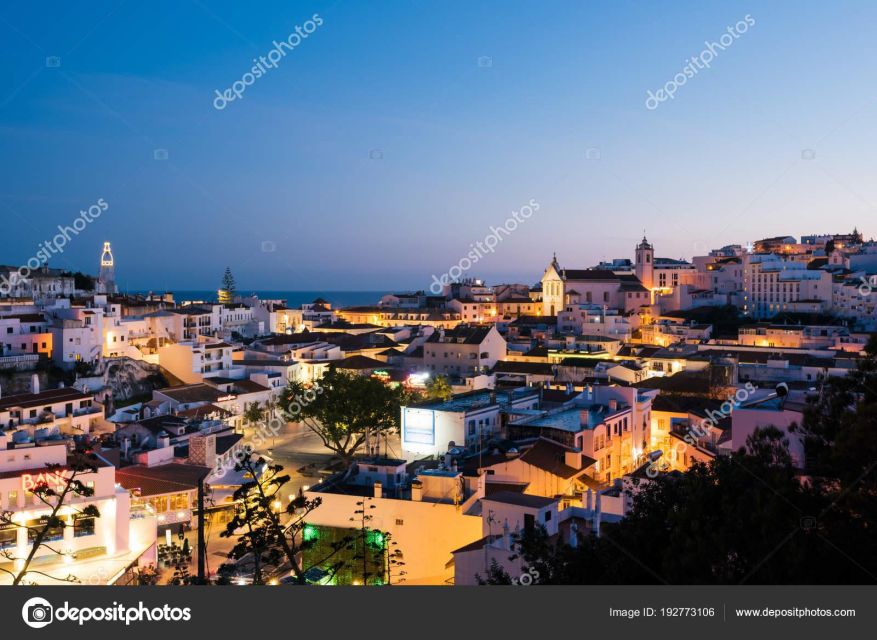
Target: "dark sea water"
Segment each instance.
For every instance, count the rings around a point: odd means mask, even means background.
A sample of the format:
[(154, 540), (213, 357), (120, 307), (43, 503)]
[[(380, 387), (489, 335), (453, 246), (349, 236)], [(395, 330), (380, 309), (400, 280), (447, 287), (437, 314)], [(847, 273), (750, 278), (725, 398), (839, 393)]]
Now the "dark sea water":
[[(317, 298), (322, 298), (332, 304), (332, 308), (377, 304), (381, 297), (390, 291), (262, 291), (238, 290), (238, 295), (245, 296), (255, 295), (264, 300), (274, 300), (279, 299), (286, 300), (289, 307), (298, 308), (303, 304), (312, 302)], [(179, 290), (173, 291), (175, 302), (194, 301), (217, 301), (217, 291), (199, 290)], [(134, 291), (142, 294), (149, 293), (146, 291)]]

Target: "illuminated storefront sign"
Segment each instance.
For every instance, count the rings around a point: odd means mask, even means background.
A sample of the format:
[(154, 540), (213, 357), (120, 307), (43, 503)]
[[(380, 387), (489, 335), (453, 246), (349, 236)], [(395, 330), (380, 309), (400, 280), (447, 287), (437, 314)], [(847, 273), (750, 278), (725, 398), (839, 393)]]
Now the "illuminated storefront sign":
[(27, 492), (32, 492), (37, 486), (46, 485), (51, 489), (58, 491), (63, 489), (67, 484), (69, 477), (65, 471), (59, 470), (52, 472), (44, 472), (36, 474), (26, 473), (21, 476), (22, 489)]
[(414, 387), (418, 387), (422, 388), (425, 387), (429, 379), (430, 375), (429, 373), (416, 373), (409, 375), (407, 381), (409, 386)]

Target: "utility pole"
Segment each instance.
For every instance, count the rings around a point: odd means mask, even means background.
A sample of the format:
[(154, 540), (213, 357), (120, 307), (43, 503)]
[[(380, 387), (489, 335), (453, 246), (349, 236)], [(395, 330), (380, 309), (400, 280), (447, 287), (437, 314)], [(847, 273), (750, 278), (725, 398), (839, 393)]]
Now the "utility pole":
[(206, 584), (206, 574), (205, 570), (206, 552), (206, 548), (204, 532), (205, 511), (204, 498), (204, 478), (199, 478), (197, 495), (199, 518), (198, 516), (197, 529), (198, 567), (198, 576), (199, 584)]

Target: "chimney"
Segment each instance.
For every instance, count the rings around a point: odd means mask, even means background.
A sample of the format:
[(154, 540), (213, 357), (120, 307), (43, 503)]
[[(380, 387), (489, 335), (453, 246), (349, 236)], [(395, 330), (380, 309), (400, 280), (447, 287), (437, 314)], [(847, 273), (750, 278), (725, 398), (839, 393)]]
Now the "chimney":
[(617, 411), (618, 407), (618, 403), (616, 399), (611, 399), (609, 402), (609, 407), (612, 412), (613, 412)]
[(157, 440), (157, 446), (161, 449), (166, 448), (170, 446), (170, 437), (168, 433), (164, 431), (159, 433)]
[(411, 501), (422, 501), (422, 482), (419, 480), (414, 480), (411, 484)]
[(215, 434), (193, 434), (189, 439), (189, 459), (192, 464), (213, 468), (216, 466), (216, 438)]
[(122, 439), (121, 448), (121, 457), (127, 459), (130, 445), (130, 438), (126, 437)]
[(40, 385), (39, 376), (37, 373), (33, 373), (31, 379), (31, 388), (33, 394), (40, 394)]
[(564, 456), (565, 454), (565, 464), (573, 469), (580, 470), (582, 466), (582, 458), (581, 453), (576, 451), (572, 451), (566, 450)]
[(586, 492), (584, 492), (583, 501), (585, 505), (586, 510), (590, 512), (593, 508), (593, 492), (591, 488), (588, 488)]
[(375, 481), (373, 486), (374, 492), (374, 498), (382, 498), (382, 483), (379, 481)]

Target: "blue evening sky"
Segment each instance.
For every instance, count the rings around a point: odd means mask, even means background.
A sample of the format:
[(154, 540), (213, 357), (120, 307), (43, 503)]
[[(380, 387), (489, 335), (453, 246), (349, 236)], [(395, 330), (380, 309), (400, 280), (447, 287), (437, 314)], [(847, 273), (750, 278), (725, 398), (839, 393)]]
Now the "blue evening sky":
[[(424, 287), (532, 198), (541, 208), (469, 272), (489, 280), (535, 282), (555, 250), (562, 265), (579, 269), (613, 257), (630, 257), (644, 227), (662, 257), (689, 257), (714, 247), (773, 235), (861, 231), (877, 236), (877, 140), (875, 90), (877, 86), (877, 4), (872, 1), (679, 2), (411, 0), (245, 2), (112, 0), (5, 4), (0, 9), (3, 84), (0, 93), (0, 264), (22, 264), (63, 226), (102, 197), (110, 209), (73, 239), (50, 265), (96, 272), (103, 240), (113, 243), (119, 284), (127, 288), (215, 288), (228, 264), (242, 289), (383, 289)], [(264, 55), (317, 12), (324, 24), (222, 111), (213, 108), (214, 91), (227, 89)], [(656, 91), (747, 13), (756, 23), (656, 109), (645, 108), (647, 90)]]

